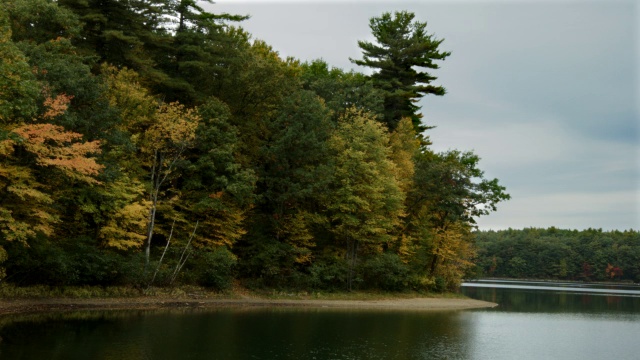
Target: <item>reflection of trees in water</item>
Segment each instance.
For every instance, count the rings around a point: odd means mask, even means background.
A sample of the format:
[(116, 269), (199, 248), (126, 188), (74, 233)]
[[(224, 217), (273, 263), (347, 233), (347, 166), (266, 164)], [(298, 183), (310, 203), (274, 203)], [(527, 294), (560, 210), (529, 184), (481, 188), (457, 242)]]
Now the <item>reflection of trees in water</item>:
[(612, 295), (593, 293), (588, 293), (588, 288), (583, 292), (574, 292), (546, 290), (532, 290), (501, 288), (481, 287), (473, 288), (463, 287), (463, 294), (473, 298), (498, 303), (500, 310), (507, 311), (553, 313), (565, 312), (578, 313), (594, 313), (598, 312), (611, 313), (619, 312), (624, 313), (637, 313), (640, 309), (640, 296), (632, 296)]
[[(469, 358), (463, 345), (468, 326), (459, 312), (424, 312), (299, 309), (265, 309), (249, 311), (236, 308), (210, 311), (143, 311), (62, 313), (49, 315), (22, 316), (0, 329), (0, 335), (5, 339), (0, 348), (3, 357), (11, 358), (19, 352), (21, 358), (51, 358), (52, 349), (65, 359), (178, 359), (182, 358), (209, 359), (239, 359), (264, 358), (302, 359), (306, 358), (327, 359), (365, 358), (370, 359), (409, 359), (444, 346), (452, 358)], [(38, 339), (38, 347), (32, 346), (33, 339)]]

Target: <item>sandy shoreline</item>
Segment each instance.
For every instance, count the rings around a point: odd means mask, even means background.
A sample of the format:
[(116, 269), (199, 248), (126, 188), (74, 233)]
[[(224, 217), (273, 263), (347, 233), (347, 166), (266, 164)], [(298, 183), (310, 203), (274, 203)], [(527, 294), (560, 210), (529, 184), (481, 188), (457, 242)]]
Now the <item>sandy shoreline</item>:
[(398, 310), (422, 311), (461, 310), (466, 309), (496, 307), (495, 303), (469, 299), (431, 298), (396, 299), (366, 300), (326, 300), (304, 299), (297, 300), (253, 298), (231, 299), (196, 299), (174, 298), (140, 297), (138, 298), (79, 299), (60, 298), (44, 299), (20, 299), (10, 300), (0, 299), (0, 315), (18, 314), (44, 312), (82, 310), (121, 310), (189, 308), (251, 307), (286, 307), (309, 308), (360, 309), (367, 310)]

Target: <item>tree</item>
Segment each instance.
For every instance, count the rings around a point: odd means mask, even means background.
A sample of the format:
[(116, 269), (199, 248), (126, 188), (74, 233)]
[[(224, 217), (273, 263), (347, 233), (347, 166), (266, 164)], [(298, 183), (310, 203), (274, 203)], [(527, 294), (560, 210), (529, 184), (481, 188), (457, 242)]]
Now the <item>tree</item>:
[(111, 108), (120, 119), (116, 128), (121, 135), (119, 142), (109, 143), (103, 157), (104, 161), (109, 165), (109, 178), (104, 187), (92, 193), (92, 201), (95, 205), (92, 209), (93, 221), (99, 229), (98, 240), (100, 245), (121, 249), (140, 248), (147, 237), (147, 228), (148, 212), (151, 205), (148, 194), (148, 174), (144, 168), (146, 157), (141, 150), (145, 131), (151, 126), (157, 106), (157, 102), (140, 83), (140, 75), (126, 67), (119, 70), (115, 67), (104, 64), (100, 71), (107, 88), (105, 94)]
[(329, 144), (335, 164), (334, 178), (326, 198), (326, 207), (329, 215), (330, 229), (337, 241), (345, 247), (345, 258), (349, 264), (348, 289), (352, 288), (353, 272), (358, 260), (358, 253), (380, 253), (394, 241), (393, 230), (399, 224), (403, 209), (404, 194), (400, 190), (395, 174), (396, 170), (395, 166), (389, 158), (391, 152), (388, 135), (382, 124), (374, 120), (369, 114), (352, 108), (341, 117), (336, 130), (330, 139)]
[(372, 80), (360, 73), (354, 71), (346, 72), (338, 68), (329, 68), (329, 66), (324, 60), (315, 60), (301, 64), (302, 72), (301, 77), (304, 89), (313, 91), (324, 100), (327, 107), (333, 111), (333, 118), (335, 122), (346, 111), (352, 107), (365, 111), (381, 119), (383, 112), (384, 99), (382, 90), (374, 88)]
[(467, 270), (472, 267), (476, 252), (472, 240), (471, 227), (467, 224), (459, 222), (449, 226), (444, 230), (433, 231), (434, 243), (438, 245), (434, 250), (432, 261), (433, 266), (430, 275), (436, 279), (442, 279), (447, 290), (454, 290), (458, 288)]
[(227, 104), (231, 113), (231, 123), (238, 128), (240, 136), (240, 160), (243, 165), (252, 168), (261, 166), (260, 161), (262, 157), (261, 153), (264, 142), (269, 135), (268, 122), (278, 115), (278, 110), (285, 98), (300, 89), (298, 76), (299, 68), (297, 62), (292, 59), (283, 60), (276, 51), (262, 41), (256, 41), (249, 45), (248, 35), (241, 32), (235, 34), (238, 38), (242, 51), (240, 60), (232, 64), (229, 69), (230, 73), (222, 79), (220, 89), (214, 95)]
[(229, 75), (229, 68), (231, 63), (238, 60), (238, 51), (233, 45), (235, 38), (228, 30), (230, 22), (238, 22), (244, 20), (248, 17), (226, 14), (214, 14), (206, 11), (198, 4), (207, 3), (213, 4), (213, 0), (169, 0), (168, 6), (172, 21), (164, 26), (168, 31), (175, 33), (171, 40), (170, 46), (165, 49), (165, 56), (158, 57), (158, 66), (171, 78), (161, 84), (158, 90), (162, 91), (168, 101), (179, 101), (186, 105), (206, 103), (208, 96), (214, 95), (222, 78)]
[[(299, 90), (284, 99), (276, 116), (266, 122), (267, 135), (260, 152), (262, 156), (257, 173), (259, 178), (257, 186), (259, 200), (254, 210), (253, 229), (261, 234), (249, 241), (252, 252), (260, 253), (266, 264), (255, 264), (260, 268), (270, 267), (274, 275), (288, 274), (300, 267), (310, 264), (315, 241), (312, 229), (314, 224), (320, 220), (320, 199), (331, 178), (330, 159), (327, 144), (332, 128), (330, 113), (320, 98), (310, 91)], [(256, 238), (265, 239), (258, 243)], [(273, 251), (276, 247), (280, 251)]]
[(188, 109), (179, 103), (161, 104), (154, 117), (154, 121), (144, 135), (142, 150), (147, 156), (150, 169), (150, 180), (149, 201), (151, 205), (149, 212), (147, 235), (144, 249), (146, 266), (149, 262), (151, 242), (154, 234), (156, 217), (158, 208), (158, 202), (162, 193), (166, 191), (167, 181), (177, 176), (175, 171), (178, 166), (178, 162), (183, 160), (186, 150), (192, 147), (195, 139), (195, 132), (201, 119), (196, 109)]
[(228, 107), (218, 99), (213, 98), (198, 108), (198, 114), (201, 119), (196, 130), (193, 146), (185, 152), (184, 159), (178, 170), (182, 173), (182, 181), (178, 184), (182, 199), (176, 206), (181, 218), (192, 223), (198, 221), (198, 231), (200, 235), (194, 241), (194, 246), (213, 248), (224, 246), (230, 248), (246, 233), (244, 226), (247, 211), (254, 202), (255, 174), (251, 169), (242, 168), (236, 159), (238, 144), (238, 129), (229, 123), (230, 115)]
[[(38, 234), (53, 235), (53, 224), (59, 220), (53, 207), (56, 178), (60, 176), (91, 184), (99, 183), (95, 178), (103, 168), (91, 155), (100, 153), (99, 141), (83, 142), (81, 134), (68, 131), (58, 125), (46, 124), (23, 124), (13, 128), (0, 129), (7, 134), (6, 138), (0, 141), (0, 204), (0, 234), (8, 241), (20, 241), (26, 244), (28, 240)], [(60, 95), (55, 98), (45, 100), (45, 106), (48, 110), (43, 114), (43, 119), (51, 119), (64, 113), (70, 100), (68, 96)], [(45, 169), (50, 169), (47, 176), (42, 176)]]
[(391, 130), (395, 129), (399, 121), (404, 117), (410, 117), (417, 133), (421, 133), (428, 128), (421, 123), (422, 114), (417, 113), (420, 108), (416, 103), (426, 94), (445, 95), (445, 89), (441, 86), (435, 86), (430, 83), (438, 78), (419, 68), (437, 69), (438, 65), (433, 61), (444, 60), (451, 52), (445, 52), (438, 49), (443, 40), (435, 38), (426, 32), (426, 22), (414, 21), (415, 15), (405, 10), (392, 14), (388, 12), (379, 17), (370, 18), (369, 25), (377, 43), (365, 41), (357, 41), (363, 52), (363, 60), (350, 60), (355, 64), (372, 68), (378, 71), (371, 75), (375, 86), (385, 92), (384, 106), (384, 121)]
[(82, 53), (73, 43), (80, 31), (79, 22), (75, 14), (61, 7), (55, 2), (47, 0), (19, 1), (11, 0), (7, 5), (8, 13), (11, 21), (13, 41), (26, 57), (35, 78), (40, 84), (39, 88), (40, 94), (38, 101), (42, 104), (45, 98), (53, 98), (59, 94), (65, 94), (71, 97), (67, 110), (59, 116), (46, 121), (63, 127), (67, 130), (83, 134), (87, 140), (110, 139), (114, 136), (113, 127), (116, 119), (110, 111), (109, 107), (103, 96), (104, 84), (90, 72), (96, 58)]
[(413, 185), (415, 170), (415, 157), (418, 153), (420, 142), (416, 138), (416, 133), (409, 118), (402, 118), (394, 132), (390, 134), (391, 159), (396, 166), (397, 170), (396, 175), (400, 188), (404, 193), (408, 193), (411, 189)]
[[(444, 274), (439, 267), (446, 262), (460, 264), (456, 273), (448, 269), (447, 274), (461, 277), (471, 253), (460, 241), (469, 241), (471, 228), (475, 223), (475, 218), (496, 210), (497, 203), (511, 198), (499, 184), (497, 179), (488, 180), (484, 178), (484, 173), (476, 167), (480, 157), (470, 152), (451, 151), (443, 153), (434, 153), (424, 149), (416, 156), (415, 173), (413, 188), (408, 192), (406, 205), (407, 211), (404, 228), (404, 235), (416, 241), (422, 257), (419, 262), (429, 276), (436, 276)], [(443, 279), (449, 284), (455, 284), (456, 278)], [(452, 261), (451, 254), (461, 256), (457, 261)], [(456, 249), (453, 253), (449, 249)]]
[(12, 21), (11, 25), (13, 29), (13, 40), (17, 42), (27, 41), (38, 44), (44, 43), (59, 38), (64, 38), (68, 39), (77, 37), (81, 30), (81, 23), (76, 15), (72, 12), (59, 6), (59, 2), (50, 0), (6, 0), (4, 2)]
[(416, 158), (415, 186), (409, 194), (408, 209), (410, 214), (421, 206), (427, 206), (429, 210), (429, 223), (435, 228), (444, 228), (449, 224), (459, 221), (473, 225), (475, 224), (475, 218), (486, 215), (497, 210), (497, 203), (510, 199), (510, 195), (505, 192), (506, 188), (498, 183), (498, 179), (484, 179), (484, 172), (477, 167), (480, 158), (472, 152), (462, 152), (455, 150), (442, 153), (434, 153), (427, 150), (420, 153)]
[[(82, 36), (73, 39), (75, 45), (84, 55), (95, 56), (99, 58), (98, 64), (105, 62), (120, 67), (127, 67), (136, 71), (150, 84), (160, 83), (166, 81), (167, 75), (157, 68), (153, 58), (152, 50), (169, 48), (171, 41), (171, 36), (161, 28), (162, 23), (168, 20), (167, 11), (164, 0), (131, 0), (127, 1), (111, 0), (57, 0), (59, 6), (74, 13), (83, 25)], [(97, 65), (94, 70), (98, 71)]]
[[(145, 259), (148, 265), (152, 240), (156, 227), (156, 219), (161, 199), (173, 199), (173, 205), (164, 207), (175, 213), (175, 202), (180, 199), (177, 180), (182, 174), (181, 163), (186, 161), (187, 151), (194, 146), (198, 127), (201, 119), (196, 108), (187, 108), (179, 103), (159, 104), (140, 83), (140, 76), (133, 71), (125, 68), (118, 71), (115, 67), (104, 65), (101, 70), (108, 86), (106, 97), (112, 107), (116, 109), (121, 120), (119, 128), (129, 139), (123, 145), (113, 146), (107, 155), (108, 159), (119, 163), (118, 169), (113, 176), (112, 192), (102, 201), (112, 204), (102, 206), (109, 209), (101, 236), (111, 246), (124, 248), (141, 246), (143, 237)], [(146, 232), (142, 238), (139, 232), (141, 208), (147, 208)], [(112, 238), (116, 233), (111, 225), (115, 217), (123, 221), (118, 231), (128, 234), (117, 239)], [(140, 198), (143, 192), (148, 199)]]
[(37, 100), (39, 97), (40, 87), (35, 78), (28, 63), (28, 60), (24, 54), (12, 40), (12, 30), (10, 26), (10, 20), (8, 14), (4, 11), (9, 3), (0, 5), (0, 52), (2, 55), (2, 61), (0, 61), (0, 124), (4, 125), (13, 122), (23, 121), (32, 118), (35, 114), (37, 110)]
[[(420, 142), (416, 137), (415, 131), (409, 118), (403, 118), (393, 133), (391, 133), (389, 143), (391, 150), (390, 158), (395, 165), (396, 169), (395, 175), (400, 189), (406, 196), (413, 187), (414, 183), (415, 169), (415, 156), (418, 154)], [(403, 262), (407, 263), (415, 253), (415, 240), (411, 234), (400, 229), (400, 238), (396, 250)]]

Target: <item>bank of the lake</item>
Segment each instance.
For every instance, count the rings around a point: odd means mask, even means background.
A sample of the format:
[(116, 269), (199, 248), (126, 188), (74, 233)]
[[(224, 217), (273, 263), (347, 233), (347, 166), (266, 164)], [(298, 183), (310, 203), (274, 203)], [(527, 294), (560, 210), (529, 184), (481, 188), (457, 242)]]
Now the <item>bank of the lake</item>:
[(176, 308), (197, 308), (240, 307), (292, 307), (325, 308), (363, 309), (372, 310), (376, 309), (385, 310), (409, 310), (413, 311), (428, 310), (458, 310), (480, 308), (489, 308), (498, 305), (491, 302), (462, 298), (395, 298), (360, 300), (292, 299), (276, 299), (249, 297), (243, 298), (182, 298), (160, 297), (134, 297), (132, 298), (102, 298), (84, 299), (62, 298), (28, 299), (0, 299), (0, 315), (23, 313), (59, 311), (86, 310), (125, 310)]

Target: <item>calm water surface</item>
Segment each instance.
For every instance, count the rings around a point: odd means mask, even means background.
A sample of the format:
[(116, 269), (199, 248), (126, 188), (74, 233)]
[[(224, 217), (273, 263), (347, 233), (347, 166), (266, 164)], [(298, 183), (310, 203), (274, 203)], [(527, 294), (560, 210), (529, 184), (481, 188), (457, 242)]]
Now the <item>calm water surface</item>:
[(497, 302), (500, 306), (494, 309), (432, 312), (368, 311), (255, 308), (228, 308), (216, 310), (150, 311), (87, 312), (9, 317), (0, 317), (0, 359), (116, 359), (120, 360), (167, 359), (496, 359), (640, 359), (640, 287), (597, 287), (558, 283), (474, 282), (463, 285), (463, 292), (470, 297)]

